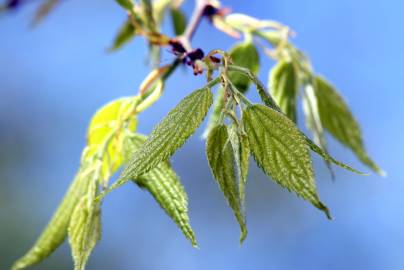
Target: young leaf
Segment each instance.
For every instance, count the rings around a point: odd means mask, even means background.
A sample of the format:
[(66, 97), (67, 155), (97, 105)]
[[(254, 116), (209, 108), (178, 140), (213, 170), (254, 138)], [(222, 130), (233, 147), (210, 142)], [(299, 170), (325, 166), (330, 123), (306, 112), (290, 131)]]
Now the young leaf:
[(208, 123), (202, 136), (205, 140), (206, 139), (213, 128), (219, 124), (219, 119), (223, 108), (225, 104), (224, 100), (224, 96), (225, 92), (223, 87), (219, 87), (216, 93), (215, 102), (214, 100), (213, 106), (213, 110), (209, 117), (208, 122)]
[(137, 97), (127, 97), (125, 98), (118, 99), (109, 103), (97, 111), (93, 117), (88, 128), (87, 143), (89, 151), (86, 153), (86, 157), (90, 157), (97, 153), (100, 149), (102, 150), (107, 145), (106, 153), (101, 157), (103, 162), (102, 174), (103, 178), (107, 178), (122, 165), (122, 155), (121, 151), (122, 145), (122, 136), (116, 136), (117, 130), (124, 119), (133, 114), (133, 116), (127, 124), (127, 128), (131, 131), (135, 131), (137, 124), (137, 120), (134, 114), (134, 106), (137, 101)]
[[(259, 55), (256, 46), (250, 41), (240, 43), (236, 44), (230, 51), (230, 56), (234, 65), (240, 66), (249, 69), (252, 73), (257, 74), (259, 70)], [(243, 74), (236, 72), (230, 72), (229, 77), (238, 90), (243, 93), (247, 91), (250, 84), (250, 79)]]
[(86, 195), (82, 197), (80, 201), (75, 208), (70, 221), (68, 229), (69, 241), (72, 251), (73, 258), (74, 260), (75, 270), (84, 270), (89, 257), (96, 244), (101, 239), (101, 226), (100, 203), (94, 201), (97, 191), (97, 187), (98, 183), (97, 179), (92, 178), (92, 182), (90, 184)]
[(247, 235), (247, 231), (245, 219), (242, 213), (241, 201), (234, 170), (234, 162), (233, 151), (230, 143), (226, 126), (222, 125), (217, 125), (210, 133), (207, 139), (206, 150), (208, 161), (212, 172), (219, 186), (233, 211), (236, 218), (240, 226), (241, 233), (240, 242), (244, 241)]
[(368, 155), (365, 149), (359, 124), (356, 121), (344, 100), (330, 84), (324, 79), (320, 77), (316, 77), (316, 94), (318, 101), (318, 108), (322, 124), (331, 134), (343, 144), (351, 149), (362, 162), (379, 174), (385, 174)]
[(79, 171), (64, 197), (64, 198), (60, 205), (54, 214), (51, 220), (34, 245), (28, 252), (13, 265), (12, 270), (21, 270), (38, 263), (42, 261), (51, 255), (55, 249), (59, 247), (64, 241), (67, 234), (67, 230), (73, 210), (81, 198), (87, 191), (90, 180), (88, 174), (91, 169), (84, 165)]
[(249, 161), (250, 151), (249, 147), (248, 138), (243, 132), (239, 130), (241, 128), (234, 124), (229, 126), (228, 127), (228, 134), (229, 138), (232, 148), (235, 161), (237, 168), (239, 184), (239, 189), (241, 204), (243, 207), (245, 199), (245, 187), (247, 182), (247, 178), (249, 166)]
[(123, 46), (131, 41), (136, 35), (136, 30), (132, 22), (128, 19), (127, 19), (120, 28), (117, 34), (114, 39), (112, 46), (107, 50), (111, 52), (116, 51), (123, 47)]
[(137, 177), (146, 173), (163, 161), (167, 160), (178, 148), (180, 148), (199, 126), (205, 117), (212, 103), (212, 94), (210, 88), (203, 88), (192, 93), (183, 99), (154, 129), (151, 134), (141, 148), (136, 152), (116, 183), (111, 188), (111, 190), (125, 183), (131, 179), (136, 179)]
[[(189, 239), (195, 248), (197, 245), (195, 235), (189, 223), (188, 208), (188, 200), (187, 195), (178, 177), (167, 161), (161, 162), (154, 168), (147, 173), (136, 178), (134, 182), (142, 188), (147, 189), (159, 204), (179, 227), (187, 239)], [(126, 160), (129, 160), (133, 155), (143, 144), (148, 137), (136, 134), (125, 139), (125, 152)]]
[(272, 96), (285, 114), (291, 120), (296, 123), (297, 117), (296, 118), (297, 113), (296, 106), (299, 87), (298, 74), (294, 65), (293, 62), (287, 61), (281, 61), (270, 71), (269, 82), (269, 89), (271, 89)]
[[(327, 144), (324, 135), (324, 130), (321, 122), (319, 113), (318, 108), (318, 103), (317, 99), (315, 95), (314, 88), (311, 84), (305, 86), (303, 93), (303, 109), (306, 121), (306, 125), (308, 129), (312, 132), (314, 139), (315, 143), (321, 146), (322, 149), (326, 152), (328, 152), (327, 148)], [(335, 176), (331, 166), (331, 162), (328, 160), (324, 160), (331, 174), (332, 178), (335, 178)]]
[(183, 13), (181, 9), (173, 7), (172, 9), (171, 7), (171, 17), (175, 35), (179, 36), (180, 35), (184, 33), (186, 26), (187, 21), (186, 18), (185, 14)]
[(119, 5), (129, 11), (134, 9), (134, 5), (132, 0), (115, 0)]
[(330, 218), (330, 214), (326, 206), (320, 200), (316, 191), (311, 159), (308, 150), (304, 137), (292, 121), (283, 115), (263, 105), (253, 105), (246, 108), (243, 112), (243, 116), (242, 120), (249, 140), (251, 151), (258, 165), (262, 168), (265, 173), (282, 186), (295, 193), (304, 199), (310, 202), (316, 207), (321, 210)]

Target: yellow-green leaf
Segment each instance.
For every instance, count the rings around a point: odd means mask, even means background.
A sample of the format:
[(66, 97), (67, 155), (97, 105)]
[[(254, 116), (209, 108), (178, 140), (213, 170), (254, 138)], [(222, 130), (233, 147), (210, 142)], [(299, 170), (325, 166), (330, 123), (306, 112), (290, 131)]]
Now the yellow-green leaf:
[(277, 64), (270, 72), (269, 79), (269, 88), (273, 97), (283, 112), (295, 123), (297, 119), (296, 115), (297, 115), (296, 105), (299, 87), (298, 77), (298, 73), (293, 63), (293, 62), (280, 60)]
[[(133, 180), (136, 184), (145, 189), (148, 190), (158, 203), (179, 227), (187, 239), (189, 239), (195, 248), (197, 245), (195, 235), (189, 222), (188, 209), (188, 200), (187, 195), (178, 177), (167, 161), (162, 161), (154, 168), (147, 173), (138, 177)], [(148, 137), (137, 134), (135, 134), (125, 139), (125, 152), (126, 160), (129, 160), (133, 155), (143, 144)]]
[(131, 41), (136, 35), (136, 30), (133, 24), (130, 20), (131, 19), (127, 19), (123, 24), (118, 31), (117, 35), (115, 37), (112, 45), (108, 50), (112, 52), (118, 50)]
[(90, 179), (89, 175), (93, 168), (87, 167), (85, 163), (77, 174), (74, 180), (68, 190), (63, 200), (45, 229), (32, 248), (20, 259), (13, 265), (12, 270), (21, 270), (38, 263), (42, 261), (51, 255), (55, 249), (59, 247), (64, 241), (66, 237), (68, 227), (72, 213), (77, 204), (86, 193), (91, 179)]
[(146, 173), (163, 161), (167, 160), (177, 149), (181, 147), (200, 125), (207, 113), (212, 103), (212, 94), (210, 88), (203, 88), (192, 93), (186, 97), (157, 125), (141, 148), (136, 152), (116, 183), (110, 189), (114, 189), (132, 179), (136, 179), (137, 177)]
[(211, 114), (209, 116), (208, 122), (202, 137), (206, 139), (213, 128), (219, 124), (219, 119), (225, 104), (224, 96), (225, 92), (223, 87), (219, 87), (217, 90), (215, 97), (215, 100), (213, 104), (213, 110)]
[(99, 202), (95, 202), (95, 197), (97, 193), (97, 179), (91, 178), (93, 179), (90, 184), (86, 195), (82, 197), (80, 201), (76, 206), (71, 218), (68, 229), (69, 241), (72, 251), (72, 255), (74, 260), (75, 270), (84, 270), (89, 257), (96, 244), (101, 239), (101, 211)]
[(93, 117), (88, 128), (87, 141), (88, 150), (86, 154), (86, 158), (90, 158), (97, 154), (101, 151), (105, 154), (101, 157), (103, 164), (102, 173), (103, 179), (106, 179), (120, 167), (122, 163), (122, 154), (121, 152), (123, 136), (117, 131), (122, 128), (123, 121), (129, 117), (130, 117), (129, 123), (125, 124), (130, 131), (135, 131), (137, 123), (136, 116), (134, 113), (134, 108), (137, 101), (137, 97), (127, 97), (112, 101), (97, 111)]
[(372, 159), (368, 155), (365, 149), (359, 124), (355, 119), (344, 100), (334, 88), (324, 79), (320, 77), (316, 77), (316, 86), (315, 90), (318, 102), (318, 107), (321, 121), (325, 129), (343, 144), (351, 149), (362, 162), (376, 172), (383, 175), (384, 173)]
[(207, 158), (213, 175), (232, 209), (237, 220), (240, 226), (241, 233), (240, 242), (243, 242), (247, 235), (247, 231), (245, 219), (242, 213), (241, 201), (234, 169), (234, 160), (232, 147), (230, 143), (226, 126), (222, 125), (217, 125), (210, 133), (207, 139), (206, 150)]
[(251, 151), (258, 165), (262, 168), (264, 172), (280, 185), (295, 193), (304, 199), (310, 202), (316, 207), (321, 210), (330, 218), (329, 210), (320, 200), (317, 194), (311, 160), (305, 139), (293, 122), (282, 114), (263, 105), (252, 105), (243, 110), (243, 119), (242, 119), (249, 141)]
[[(256, 47), (251, 41), (246, 41), (241, 43), (237, 43), (229, 52), (231, 58), (234, 65), (240, 66), (249, 69), (252, 73), (257, 74), (259, 70), (259, 55)], [(232, 82), (236, 87), (237, 89), (243, 93), (247, 91), (250, 84), (250, 79), (243, 74), (236, 72), (230, 72), (229, 77)]]

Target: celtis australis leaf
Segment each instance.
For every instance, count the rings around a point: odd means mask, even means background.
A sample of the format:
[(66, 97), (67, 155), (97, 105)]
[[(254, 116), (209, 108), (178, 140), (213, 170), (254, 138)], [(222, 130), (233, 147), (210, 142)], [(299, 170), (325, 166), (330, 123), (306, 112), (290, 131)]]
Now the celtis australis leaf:
[(187, 20), (185, 15), (182, 11), (181, 9), (173, 7), (170, 11), (171, 11), (171, 17), (175, 35), (179, 36), (180, 35), (184, 33), (186, 26)]
[(222, 125), (218, 125), (211, 131), (207, 139), (206, 150), (207, 158), (213, 175), (232, 209), (237, 220), (240, 226), (241, 231), (240, 242), (243, 242), (247, 235), (247, 230), (244, 215), (243, 217), (239, 191), (235, 174), (233, 151), (230, 143), (226, 126)]
[(362, 162), (379, 174), (385, 174), (368, 155), (365, 149), (359, 124), (358, 123), (353, 116), (347, 105), (343, 99), (333, 87), (324, 79), (320, 77), (316, 77), (316, 86), (315, 90), (318, 102), (318, 107), (321, 121), (326, 130), (343, 144), (351, 149)]
[(63, 200), (45, 229), (32, 248), (20, 259), (13, 265), (12, 270), (17, 270), (24, 269), (32, 265), (39, 263), (51, 255), (55, 249), (59, 247), (64, 241), (67, 234), (67, 230), (73, 210), (82, 197), (85, 195), (91, 180), (89, 176), (92, 169), (83, 166), (78, 173), (75, 178), (65, 196)]
[(98, 180), (93, 178), (93, 180), (90, 184), (86, 195), (82, 197), (80, 201), (76, 206), (71, 218), (68, 229), (69, 241), (71, 248), (75, 266), (74, 270), (84, 270), (90, 254), (101, 237), (101, 216), (100, 203), (95, 201), (95, 197), (97, 193)]
[[(154, 168), (147, 173), (138, 177), (133, 180), (137, 185), (149, 191), (151, 194), (159, 204), (178, 226), (181, 230), (187, 239), (189, 239), (195, 248), (197, 245), (195, 235), (189, 222), (188, 209), (188, 200), (187, 195), (178, 177), (167, 161), (162, 161)], [(133, 155), (143, 144), (148, 137), (136, 134), (126, 138), (124, 147), (126, 160), (129, 160)]]
[(131, 19), (127, 19), (120, 28), (113, 41), (113, 42), (112, 46), (107, 50), (111, 52), (118, 50), (131, 41), (136, 35), (136, 30), (133, 24), (130, 20)]
[(270, 71), (269, 80), (269, 88), (273, 97), (281, 109), (289, 119), (296, 123), (297, 117), (297, 113), (296, 106), (298, 94), (299, 86), (298, 77), (298, 73), (292, 61), (279, 61), (275, 67)]
[[(229, 52), (231, 58), (234, 65), (240, 66), (249, 69), (252, 73), (257, 74), (259, 70), (259, 56), (258, 51), (256, 47), (252, 42), (248, 41), (236, 44)], [(250, 83), (250, 79), (243, 74), (236, 72), (230, 72), (229, 77), (232, 82), (240, 92), (244, 93), (248, 90)]]
[(212, 103), (212, 94), (210, 88), (203, 88), (192, 93), (183, 99), (154, 129), (146, 141), (138, 151), (134, 155), (116, 183), (110, 188), (113, 189), (121, 185), (146, 173), (163, 161), (166, 161), (177, 149), (181, 147), (200, 125), (205, 117)]
[(310, 202), (316, 207), (324, 212), (330, 218), (329, 212), (327, 208), (320, 200), (317, 194), (311, 160), (305, 139), (292, 121), (283, 115), (263, 105), (253, 105), (244, 109), (242, 121), (248, 136), (251, 151), (258, 165), (262, 168), (264, 172), (280, 185), (295, 193), (304, 199)]

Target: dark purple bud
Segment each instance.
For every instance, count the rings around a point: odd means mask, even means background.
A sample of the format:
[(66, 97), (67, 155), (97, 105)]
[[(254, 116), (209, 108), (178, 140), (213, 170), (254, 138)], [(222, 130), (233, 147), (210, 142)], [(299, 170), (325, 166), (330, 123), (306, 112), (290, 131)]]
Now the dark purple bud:
[(199, 49), (196, 49), (188, 53), (188, 55), (189, 59), (193, 62), (197, 60), (201, 60), (204, 56), (204, 51), (203, 53), (202, 49), (198, 48)]
[(211, 5), (207, 5), (204, 10), (203, 13), (203, 15), (210, 18), (211, 17), (217, 14), (219, 10), (219, 9)]
[(180, 55), (186, 53), (186, 50), (180, 41), (173, 39), (172, 38), (169, 42), (169, 44), (172, 48), (173, 53), (177, 55)]

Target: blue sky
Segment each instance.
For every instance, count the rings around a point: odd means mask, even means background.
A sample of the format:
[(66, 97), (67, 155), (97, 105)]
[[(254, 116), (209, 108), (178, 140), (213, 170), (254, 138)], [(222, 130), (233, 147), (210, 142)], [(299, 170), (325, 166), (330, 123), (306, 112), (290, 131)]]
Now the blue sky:
[[(103, 238), (90, 261), (88, 269), (329, 269), (370, 269), (404, 269), (404, 215), (400, 208), (404, 203), (403, 164), (404, 94), (402, 90), (404, 34), (402, 13), (404, 2), (396, 0), (377, 1), (351, 0), (222, 1), (235, 11), (280, 21), (291, 26), (298, 34), (293, 42), (311, 57), (315, 69), (335, 84), (350, 105), (362, 127), (368, 151), (388, 173), (387, 179), (374, 175), (362, 177), (337, 169), (337, 182), (332, 182), (322, 162), (314, 158), (319, 192), (336, 218), (330, 222), (317, 210), (271, 182), (256, 168), (252, 168), (247, 191), (248, 238), (241, 248), (238, 243), (238, 229), (230, 211), (210, 174), (204, 154), (204, 142), (200, 140), (201, 129), (173, 158), (173, 163), (189, 194), (191, 222), (197, 234), (200, 249), (194, 250), (147, 193), (129, 185), (111, 194), (103, 205)], [(31, 4), (15, 13), (0, 17), (0, 268), (5, 268), (31, 245), (50, 217), (76, 171), (89, 119), (97, 108), (112, 99), (133, 94), (149, 70), (146, 64), (146, 47), (140, 38), (114, 55), (105, 53), (117, 29), (124, 19), (124, 13), (111, 1), (86, 1), (70, 0), (63, 3), (40, 27), (31, 30), (28, 26), (36, 4)], [(202, 78), (196, 78), (188, 71), (178, 70), (168, 83), (166, 92), (159, 102), (140, 117), (140, 132), (147, 133), (186, 94), (202, 85)], [(205, 22), (198, 31), (193, 44), (206, 50), (215, 48), (228, 49), (234, 41), (218, 32)], [(71, 269), (69, 249), (65, 246), (43, 265), (33, 269)], [(365, 169), (352, 154), (330, 138), (332, 154), (361, 169)], [(271, 62), (262, 57), (260, 76), (266, 82)], [(188, 0), (184, 6), (188, 14), (192, 9), (193, 1)], [(162, 62), (170, 62), (173, 56), (165, 54)]]

